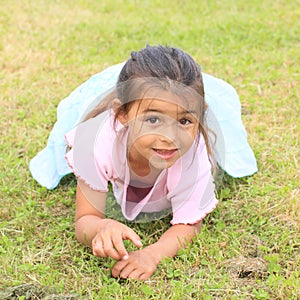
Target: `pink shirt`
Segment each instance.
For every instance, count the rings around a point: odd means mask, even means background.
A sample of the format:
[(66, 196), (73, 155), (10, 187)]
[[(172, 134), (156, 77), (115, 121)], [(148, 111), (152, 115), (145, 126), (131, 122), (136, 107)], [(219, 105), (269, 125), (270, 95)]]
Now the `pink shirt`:
[(94, 190), (108, 192), (108, 182), (111, 182), (116, 200), (120, 205), (125, 219), (132, 221), (142, 212), (148, 213), (161, 211), (165, 209), (171, 208), (173, 217), (171, 221), (172, 224), (194, 224), (201, 220), (216, 207), (218, 201), (215, 199), (213, 178), (211, 174), (211, 167), (206, 150), (204, 140), (201, 136), (199, 143), (195, 142), (189, 150), (169, 168), (162, 171), (156, 180), (152, 188), (148, 188), (146, 196), (138, 201), (130, 201), (128, 187), (130, 180), (130, 172), (126, 156), (128, 129), (118, 122), (113, 126), (113, 112), (107, 112), (80, 124), (65, 136), (67, 143), (71, 149), (65, 156), (75, 175), (81, 179)]

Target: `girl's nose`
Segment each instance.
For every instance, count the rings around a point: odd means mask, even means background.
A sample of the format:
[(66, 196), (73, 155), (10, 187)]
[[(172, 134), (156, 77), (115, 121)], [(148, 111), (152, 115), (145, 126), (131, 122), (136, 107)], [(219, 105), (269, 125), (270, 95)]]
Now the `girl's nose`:
[(177, 130), (176, 126), (168, 125), (166, 125), (160, 133), (159, 136), (160, 141), (168, 143), (175, 143), (173, 142), (177, 140)]

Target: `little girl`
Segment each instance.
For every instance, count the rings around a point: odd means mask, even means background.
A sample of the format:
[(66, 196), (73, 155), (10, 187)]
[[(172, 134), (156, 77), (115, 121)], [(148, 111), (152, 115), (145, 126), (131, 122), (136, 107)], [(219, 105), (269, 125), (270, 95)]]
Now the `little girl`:
[[(124, 278), (147, 279), (154, 273), (162, 258), (175, 256), (179, 249), (187, 244), (200, 229), (202, 219), (215, 208), (217, 201), (215, 197), (211, 163), (212, 155), (205, 119), (205, 104), (201, 69), (189, 55), (178, 49), (163, 47), (148, 47), (139, 52), (133, 53), (121, 71), (116, 87), (99, 106), (88, 115), (86, 120), (65, 136), (71, 150), (66, 154), (66, 158), (78, 180), (76, 199), (76, 236), (79, 241), (92, 247), (94, 255), (101, 257), (110, 257), (118, 261), (112, 269), (112, 275)], [(142, 212), (147, 213), (156, 212), (172, 208), (172, 226), (153, 244), (143, 248), (139, 237), (132, 229), (116, 220), (106, 219), (104, 213), (109, 181), (112, 185), (114, 195), (126, 219), (132, 221)], [(123, 244), (124, 239), (130, 239), (133, 244), (142, 249), (128, 253)]]
[[(207, 113), (201, 69), (199, 65), (187, 54), (179, 49), (161, 46), (147, 47), (138, 52), (133, 52), (130, 59), (122, 67), (117, 82), (98, 105), (86, 115), (83, 122), (64, 136), (70, 149), (65, 156), (69, 166), (78, 178), (76, 197), (76, 236), (79, 241), (91, 247), (94, 255), (101, 257), (110, 257), (117, 261), (112, 270), (113, 277), (140, 279), (145, 280), (152, 275), (163, 258), (175, 256), (181, 247), (185, 247), (200, 230), (203, 218), (215, 208), (217, 203), (214, 193), (213, 173), (216, 165), (213, 154), (217, 153), (217, 161), (226, 170), (234, 170), (238, 177), (253, 174), (256, 170), (256, 163), (252, 151), (246, 142), (237, 150), (244, 154), (232, 156), (236, 151), (226, 151), (232, 144), (227, 134), (222, 138), (222, 131), (210, 118), (210, 125), (216, 133), (216, 142), (217, 152), (212, 149), (208, 127), (206, 123)], [(131, 221), (137, 220), (141, 214), (150, 214), (171, 210), (172, 215), (171, 226), (156, 242), (143, 248), (139, 236), (130, 228), (117, 220), (105, 217), (106, 201), (109, 183), (111, 184), (115, 199), (119, 205), (126, 220)], [(31, 161), (31, 170), (35, 178), (42, 178), (45, 172), (38, 172), (40, 155)], [(222, 123), (222, 112), (229, 103), (221, 103), (213, 108), (216, 113), (216, 124)], [(129, 240), (140, 249), (132, 252), (127, 252), (122, 240)], [(230, 108), (232, 121), (240, 118), (239, 113)], [(242, 140), (246, 139), (242, 125), (233, 132), (241, 132)], [(57, 173), (52, 181), (57, 185)], [(50, 135), (48, 146), (52, 144)], [(242, 171), (239, 166), (247, 166)], [(64, 169), (60, 174), (67, 174)]]

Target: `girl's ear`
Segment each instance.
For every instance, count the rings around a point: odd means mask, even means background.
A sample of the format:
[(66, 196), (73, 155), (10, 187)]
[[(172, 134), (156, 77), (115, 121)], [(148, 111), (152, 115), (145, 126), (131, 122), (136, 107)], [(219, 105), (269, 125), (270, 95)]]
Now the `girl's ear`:
[[(122, 104), (120, 100), (118, 98), (114, 98), (116, 99), (113, 99), (112, 103), (112, 107), (114, 111), (115, 115), (116, 114), (119, 108)], [(125, 126), (127, 122), (127, 117), (125, 113), (124, 112), (120, 112), (122, 113), (119, 113), (117, 118), (120, 123)]]

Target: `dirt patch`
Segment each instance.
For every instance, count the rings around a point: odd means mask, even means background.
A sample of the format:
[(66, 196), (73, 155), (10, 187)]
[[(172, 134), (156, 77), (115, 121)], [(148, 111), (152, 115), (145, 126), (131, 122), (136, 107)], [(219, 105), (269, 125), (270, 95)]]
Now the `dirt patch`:
[(231, 259), (225, 261), (225, 265), (232, 276), (239, 278), (265, 278), (268, 274), (268, 264), (264, 259), (260, 258), (253, 258), (240, 257)]
[(79, 295), (66, 295), (56, 294), (54, 290), (51, 288), (41, 286), (36, 284), (28, 283), (29, 284), (24, 284), (8, 288), (5, 290), (0, 291), (0, 299), (3, 300), (16, 300), (21, 298), (25, 300), (50, 300), (50, 299), (54, 300), (79, 299)]

